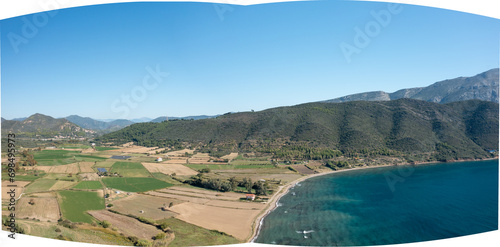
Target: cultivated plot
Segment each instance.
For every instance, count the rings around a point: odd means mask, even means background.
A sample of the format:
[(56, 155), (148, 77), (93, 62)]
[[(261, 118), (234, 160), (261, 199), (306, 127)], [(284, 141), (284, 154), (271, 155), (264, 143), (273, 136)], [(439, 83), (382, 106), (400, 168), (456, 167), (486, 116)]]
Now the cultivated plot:
[(144, 177), (132, 177), (128, 178), (124, 177), (112, 177), (108, 178), (103, 178), (102, 180), (107, 187), (129, 192), (141, 192), (169, 187), (173, 185), (171, 184), (154, 178)]
[(94, 221), (92, 217), (85, 212), (92, 210), (99, 210), (105, 208), (104, 203), (104, 198), (100, 197), (97, 192), (85, 191), (74, 191), (69, 190), (58, 192), (59, 196), (61, 209), (63, 217), (73, 222), (80, 222), (91, 223)]
[(144, 217), (149, 218), (154, 220), (158, 220), (162, 219), (169, 218), (176, 215), (176, 213), (169, 211), (168, 208), (174, 205), (181, 203), (182, 201), (178, 200), (139, 194), (135, 194), (125, 198), (113, 201), (112, 203), (113, 205), (111, 209), (127, 215), (133, 215), (137, 217)]
[(142, 239), (150, 239), (160, 232), (156, 227), (141, 222), (136, 219), (129, 217), (113, 213), (109, 211), (105, 210), (101, 210), (97, 211), (89, 211), (90, 216), (91, 215), (100, 221), (107, 221), (111, 223), (112, 227), (114, 227), (124, 234), (128, 236), (135, 236)]
[(117, 173), (124, 177), (147, 177), (151, 176), (147, 169), (145, 169), (143, 165), (141, 163), (131, 162), (116, 162), (111, 168), (111, 172), (113, 173)]
[(21, 219), (27, 218), (31, 219), (35, 219), (43, 221), (47, 221), (56, 222), (60, 218), (60, 214), (58, 202), (56, 197), (54, 193), (39, 193), (37, 194), (33, 194), (29, 196), (24, 196), (17, 202), (16, 211), (16, 216)]
[(174, 174), (182, 176), (189, 176), (196, 175), (198, 172), (187, 167), (183, 165), (177, 164), (152, 163), (142, 163), (147, 170), (152, 173), (158, 172), (169, 175)]
[(259, 210), (247, 210), (226, 208), (211, 206), (188, 202), (171, 207), (171, 210), (179, 214), (175, 217), (189, 223), (209, 229), (217, 230), (231, 235), (241, 240), (248, 238), (252, 233), (252, 227), (254, 219), (256, 218), (261, 211)]
[(101, 188), (103, 188), (102, 184), (98, 181), (84, 181), (80, 182), (73, 187), (75, 189), (93, 190), (103, 189)]

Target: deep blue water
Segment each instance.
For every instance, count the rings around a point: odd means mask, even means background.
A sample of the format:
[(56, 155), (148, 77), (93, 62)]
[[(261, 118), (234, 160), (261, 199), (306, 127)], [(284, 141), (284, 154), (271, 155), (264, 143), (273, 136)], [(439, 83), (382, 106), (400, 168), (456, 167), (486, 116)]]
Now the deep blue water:
[[(312, 178), (298, 184), (279, 200), (280, 205), (264, 219), (261, 230), (255, 242), (271, 244), (317, 246), (396, 244), (441, 239), (480, 233), (498, 229), (498, 160), (486, 161), (466, 162), (394, 167), (388, 167), (349, 171)], [(311, 229), (313, 232), (303, 234)]]

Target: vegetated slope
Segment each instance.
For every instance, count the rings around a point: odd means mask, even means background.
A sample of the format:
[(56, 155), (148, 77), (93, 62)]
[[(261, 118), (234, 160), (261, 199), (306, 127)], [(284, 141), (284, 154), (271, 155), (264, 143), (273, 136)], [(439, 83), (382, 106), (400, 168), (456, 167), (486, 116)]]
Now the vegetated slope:
[(475, 99), (494, 102), (499, 102), (499, 68), (492, 69), (472, 77), (461, 77), (437, 82), (427, 87), (412, 88), (399, 90), (393, 93), (387, 93), (382, 91), (368, 92), (350, 95), (325, 101), (323, 102), (334, 103), (363, 100), (364, 101), (383, 101), (394, 100), (402, 98), (407, 98), (418, 99), (431, 102), (441, 103), (445, 103), (468, 100)]
[(135, 123), (131, 121), (124, 119), (120, 119), (109, 122), (106, 122), (97, 120), (87, 117), (81, 117), (77, 115), (72, 115), (65, 118), (66, 119), (75, 124), (84, 128), (93, 130), (114, 131), (118, 130)]
[[(218, 115), (213, 116), (203, 115), (197, 115), (199, 116), (195, 116), (177, 117), (168, 117), (170, 121), (171, 120), (178, 120), (176, 119), (182, 120), (180, 119), (187, 120), (195, 120), (211, 118), (217, 117)], [(167, 117), (163, 116), (161, 117), (160, 117), (150, 120), (150, 122), (162, 122), (167, 120)]]
[(77, 125), (72, 123), (65, 119), (57, 119), (41, 114), (37, 113), (29, 117), (22, 121), (6, 120), (2, 121), (2, 136), (8, 133), (14, 133), (18, 136), (26, 136), (31, 137), (35, 136), (46, 137), (53, 137), (58, 135), (67, 136), (71, 136), (75, 137), (80, 136), (84, 136), (92, 133)]
[(140, 145), (155, 146), (169, 145), (174, 141), (196, 143), (213, 147), (220, 145), (230, 146), (236, 150), (255, 150), (277, 143), (274, 147), (291, 146), (304, 146), (322, 148), (337, 149), (343, 152), (375, 152), (390, 150), (406, 153), (422, 153), (435, 152), (447, 155), (448, 159), (489, 157), (489, 153), (485, 150), (498, 150), (498, 103), (474, 100), (445, 104), (441, 104), (409, 99), (401, 99), (393, 101), (369, 102), (364, 101), (340, 103), (311, 103), (288, 107), (280, 107), (257, 112), (226, 114), (213, 119), (207, 119), (192, 121), (173, 121), (158, 123), (141, 123), (132, 125), (119, 131), (102, 136), (99, 140), (105, 142), (114, 142), (118, 144), (133, 141)]

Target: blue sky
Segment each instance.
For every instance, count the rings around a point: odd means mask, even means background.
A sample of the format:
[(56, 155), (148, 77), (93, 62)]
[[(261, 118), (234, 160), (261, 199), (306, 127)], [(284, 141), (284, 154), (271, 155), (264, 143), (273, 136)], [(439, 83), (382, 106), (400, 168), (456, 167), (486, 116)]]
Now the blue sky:
[[(267, 4), (252, 6), (226, 6), (207, 3), (135, 3), (102, 5), (61, 10), (48, 14), (30, 15), (1, 21), (2, 103), (2, 117), (9, 119), (40, 113), (56, 117), (63, 117), (74, 114), (100, 119), (197, 115), (256, 110), (330, 99), (354, 93), (378, 90), (391, 92), (404, 88), (426, 86), (438, 81), (463, 76), (471, 76), (499, 66), (500, 20), (464, 13), (418, 6), (402, 5), (401, 13), (392, 13), (389, 21), (383, 25), (371, 13), (388, 13), (388, 3), (327, 1)], [(360, 46), (356, 46), (357, 28), (367, 36), (371, 29), (372, 36)], [(356, 48), (358, 53), (352, 53), (347, 60), (342, 49), (346, 44)], [(150, 70), (161, 70), (161, 81), (155, 80)]]

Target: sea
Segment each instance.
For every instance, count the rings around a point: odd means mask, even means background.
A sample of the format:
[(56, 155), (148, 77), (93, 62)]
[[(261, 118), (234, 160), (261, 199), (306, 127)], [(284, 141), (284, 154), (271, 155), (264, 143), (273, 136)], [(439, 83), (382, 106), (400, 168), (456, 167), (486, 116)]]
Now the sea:
[(498, 229), (498, 206), (499, 164), (498, 160), (463, 162), (373, 168), (345, 171), (311, 178), (297, 184), (277, 202), (278, 207), (263, 219), (259, 233), (254, 242), (270, 244), (305, 246), (358, 246), (396, 244), (435, 240), (486, 232)]

